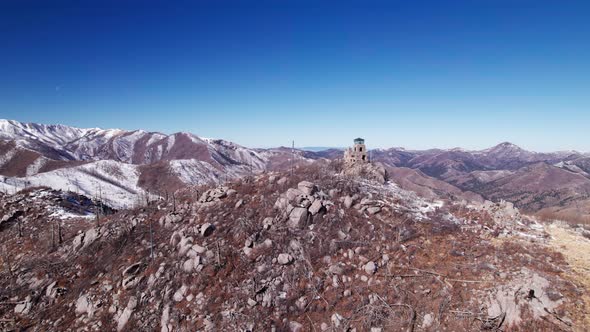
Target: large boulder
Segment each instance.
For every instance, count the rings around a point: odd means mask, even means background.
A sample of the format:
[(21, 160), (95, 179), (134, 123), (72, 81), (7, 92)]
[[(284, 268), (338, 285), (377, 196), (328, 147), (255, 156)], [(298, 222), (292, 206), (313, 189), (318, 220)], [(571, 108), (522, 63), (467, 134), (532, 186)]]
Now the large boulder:
[(290, 202), (295, 201), (301, 196), (305, 194), (301, 191), (302, 190), (291, 188), (289, 188), (285, 194), (287, 199)]
[(205, 203), (217, 201), (228, 196), (228, 194), (229, 188), (228, 188), (224, 186), (220, 186), (220, 187), (210, 189), (204, 192), (201, 196), (199, 200), (200, 203)]
[(277, 258), (277, 262), (281, 265), (287, 265), (293, 262), (294, 258), (289, 254), (285, 253), (281, 253)]
[(290, 213), (288, 222), (288, 226), (291, 228), (298, 228), (304, 224), (307, 220), (308, 215), (308, 211), (306, 208), (298, 207), (294, 207)]
[(308, 181), (303, 181), (298, 184), (298, 190), (307, 195), (313, 195), (318, 189), (316, 185)]
[(324, 207), (321, 200), (317, 199), (311, 205), (308, 210), (312, 215), (315, 215), (320, 212), (323, 208)]

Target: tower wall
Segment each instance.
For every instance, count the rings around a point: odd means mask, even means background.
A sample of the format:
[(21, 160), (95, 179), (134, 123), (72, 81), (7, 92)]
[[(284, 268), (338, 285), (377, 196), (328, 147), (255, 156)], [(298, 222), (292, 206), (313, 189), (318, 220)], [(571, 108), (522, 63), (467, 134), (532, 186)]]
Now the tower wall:
[(364, 163), (368, 162), (367, 150), (365, 144), (354, 144), (354, 146), (346, 150), (344, 158), (346, 163)]

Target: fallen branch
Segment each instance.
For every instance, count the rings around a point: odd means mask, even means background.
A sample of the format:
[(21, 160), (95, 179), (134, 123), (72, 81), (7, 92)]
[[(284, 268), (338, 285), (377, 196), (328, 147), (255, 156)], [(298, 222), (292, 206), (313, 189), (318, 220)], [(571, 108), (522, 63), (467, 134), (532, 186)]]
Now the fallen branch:
[(396, 267), (408, 269), (428, 274), (432, 275), (439, 276), (445, 279), (445, 281), (463, 282), (466, 283), (483, 283), (487, 281), (479, 280), (469, 280), (457, 279), (449, 278), (447, 275), (439, 273), (434, 271), (426, 270), (421, 269), (412, 267), (399, 265), (395, 265)]
[(426, 270), (421, 269), (407, 266), (397, 265), (396, 266), (396, 267), (408, 269), (420, 272), (437, 276), (445, 277), (446, 278), (447, 276), (443, 274), (437, 272)]
[(489, 281), (481, 280), (466, 280), (458, 279), (446, 278), (446, 280), (451, 281), (457, 282), (472, 283), (484, 283)]
[(0, 305), (14, 305), (23, 304), (26, 302), (24, 301), (9, 301), (7, 302), (0, 302)]

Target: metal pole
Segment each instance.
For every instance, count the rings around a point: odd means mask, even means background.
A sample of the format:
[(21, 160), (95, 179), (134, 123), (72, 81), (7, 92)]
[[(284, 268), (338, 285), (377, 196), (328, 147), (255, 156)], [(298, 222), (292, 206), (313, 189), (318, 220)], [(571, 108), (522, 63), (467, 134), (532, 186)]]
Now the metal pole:
[(293, 176), (294, 166), (294, 158), (295, 160), (294, 151), (294, 139), (292, 142), (291, 159), (291, 176)]

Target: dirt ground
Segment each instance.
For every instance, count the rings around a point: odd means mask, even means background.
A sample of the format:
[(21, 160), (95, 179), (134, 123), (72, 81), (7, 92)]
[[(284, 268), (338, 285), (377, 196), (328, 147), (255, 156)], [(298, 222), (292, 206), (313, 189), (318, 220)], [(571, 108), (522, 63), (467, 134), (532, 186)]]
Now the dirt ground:
[[(586, 290), (582, 296), (583, 299), (586, 304), (586, 308), (590, 308), (590, 297), (587, 292), (590, 290), (590, 241), (567, 226), (556, 223), (545, 226), (546, 231), (552, 236), (549, 245), (555, 250), (562, 253), (567, 262), (571, 267), (571, 271), (568, 272), (572, 279), (583, 286)], [(590, 327), (590, 312), (586, 312), (584, 320), (587, 332)]]

